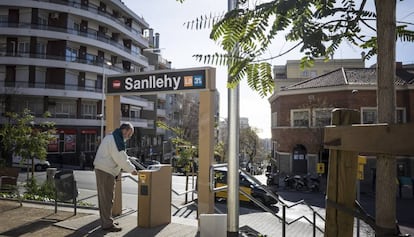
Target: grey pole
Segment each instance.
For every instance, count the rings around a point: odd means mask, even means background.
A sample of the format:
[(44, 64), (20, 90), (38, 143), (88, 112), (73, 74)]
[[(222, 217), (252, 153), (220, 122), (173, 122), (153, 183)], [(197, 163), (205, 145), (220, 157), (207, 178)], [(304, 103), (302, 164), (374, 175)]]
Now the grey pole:
[(104, 135), (104, 123), (105, 115), (104, 111), (105, 101), (105, 86), (106, 80), (105, 67), (105, 63), (103, 63), (102, 67), (103, 71), (102, 76), (102, 87), (101, 104), (101, 125), (100, 130), (101, 142), (103, 141)]
[[(228, 176), (227, 180), (228, 188), (228, 194), (227, 205), (228, 209), (227, 218), (227, 236), (230, 237), (239, 236), (239, 176), (238, 172), (239, 166), (239, 98), (239, 84), (234, 89), (228, 89), (228, 115), (229, 119), (228, 134), (228, 145), (229, 143), (228, 152)], [(228, 0), (228, 11), (230, 11), (237, 8), (237, 0)]]

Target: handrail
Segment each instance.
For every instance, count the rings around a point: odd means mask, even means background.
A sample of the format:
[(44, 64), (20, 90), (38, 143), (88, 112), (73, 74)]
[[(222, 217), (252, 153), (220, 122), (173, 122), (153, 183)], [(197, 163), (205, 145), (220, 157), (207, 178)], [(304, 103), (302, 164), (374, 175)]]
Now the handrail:
[(264, 210), (270, 213), (276, 217), (281, 221), (284, 220), (281, 217), (277, 216), (275, 212), (266, 206), (261, 202), (246, 192), (242, 189), (239, 189), (239, 192), (245, 196), (250, 200), (253, 201), (253, 202)]
[(125, 175), (121, 177), (124, 181), (126, 179), (124, 178), (129, 178), (130, 179), (138, 184), (139, 183), (138, 179), (135, 179), (134, 177), (127, 175)]
[(193, 189), (185, 191), (181, 193), (178, 192), (173, 189), (172, 188), (172, 192), (178, 196), (180, 196), (184, 195), (188, 193), (197, 193), (196, 189)]
[[(215, 192), (217, 191), (215, 191), (214, 182), (214, 169), (217, 168), (223, 167), (227, 167), (227, 163), (223, 163), (221, 164), (214, 164), (210, 166), (210, 191)], [(226, 188), (228, 187), (226, 186), (225, 186)]]
[[(289, 205), (287, 204), (270, 190), (264, 187), (263, 190), (270, 196), (282, 204), (282, 217), (278, 216), (275, 212), (266, 206), (258, 200), (240, 188), (239, 192), (245, 196), (251, 201), (257, 205), (264, 210), (270, 213), (274, 216), (280, 221), (282, 222), (282, 236), (286, 236), (286, 224), (289, 225), (294, 223), (302, 219), (306, 220), (309, 223), (313, 225), (313, 236), (316, 236), (316, 229), (323, 233), (325, 231), (316, 225), (316, 218), (317, 216), (325, 222), (326, 220), (308, 204), (303, 200), (293, 203)], [(296, 206), (300, 204), (304, 204), (311, 210), (313, 214), (313, 222), (307, 217), (303, 215), (295, 219), (290, 221), (286, 221), (286, 208), (291, 208)], [(210, 191), (215, 192), (227, 190), (228, 186), (227, 185), (219, 187), (214, 187), (214, 178), (213, 176), (215, 168), (223, 167), (227, 167), (227, 163), (223, 164), (217, 164), (210, 166)], [(256, 178), (249, 173), (244, 170), (239, 169), (239, 171), (250, 178), (254, 181), (260, 184), (261, 182)]]
[(198, 204), (194, 201), (190, 201), (192, 202), (189, 202), (186, 204), (179, 206), (178, 206), (173, 203), (171, 203), (171, 207), (172, 206), (178, 210), (180, 210), (186, 207), (194, 205), (198, 206), (196, 205)]

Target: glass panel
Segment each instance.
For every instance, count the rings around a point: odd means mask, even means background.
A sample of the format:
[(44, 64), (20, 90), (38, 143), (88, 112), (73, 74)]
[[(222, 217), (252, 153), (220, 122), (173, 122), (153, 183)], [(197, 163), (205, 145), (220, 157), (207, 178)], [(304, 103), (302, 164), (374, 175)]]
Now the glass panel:
[(318, 127), (322, 127), (325, 126), (330, 125), (331, 121), (331, 110), (315, 110), (315, 122), (314, 126)]
[(376, 109), (366, 109), (362, 111), (363, 119), (362, 123), (365, 124), (372, 124), (377, 123), (377, 113)]
[(294, 111), (293, 114), (293, 126), (296, 127), (308, 127), (309, 125), (309, 112), (307, 111)]

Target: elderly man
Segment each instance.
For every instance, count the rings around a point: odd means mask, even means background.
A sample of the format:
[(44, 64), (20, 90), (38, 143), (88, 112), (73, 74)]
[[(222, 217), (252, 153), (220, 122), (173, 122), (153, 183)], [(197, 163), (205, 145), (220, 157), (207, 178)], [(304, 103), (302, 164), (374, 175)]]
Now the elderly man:
[(138, 175), (134, 165), (129, 160), (126, 151), (126, 141), (131, 138), (134, 132), (134, 129), (131, 123), (123, 123), (122, 125), (110, 134), (104, 137), (97, 151), (94, 163), (96, 178), (98, 196), (98, 200), (101, 223), (103, 230), (113, 232), (117, 232), (122, 230), (122, 228), (118, 227), (118, 223), (114, 223), (113, 219), (111, 215), (113, 204), (115, 182), (116, 176), (120, 173), (121, 169), (134, 175)]

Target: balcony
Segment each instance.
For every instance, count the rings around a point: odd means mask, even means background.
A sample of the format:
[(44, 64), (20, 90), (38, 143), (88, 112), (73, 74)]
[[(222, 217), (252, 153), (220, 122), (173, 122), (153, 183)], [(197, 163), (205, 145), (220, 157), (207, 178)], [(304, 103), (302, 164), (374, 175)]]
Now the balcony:
[[(92, 3), (85, 5), (82, 4), (77, 1), (61, 0), (30, 0), (22, 1), (3, 0), (1, 5), (10, 6), (16, 6), (21, 7), (36, 8), (54, 10), (59, 10), (70, 14), (85, 15), (90, 15), (90, 18), (96, 20), (96, 14), (103, 18), (108, 20), (108, 25), (112, 25), (115, 28), (120, 28), (115, 25), (121, 25), (125, 30), (125, 32), (130, 32), (130, 37), (143, 46), (147, 48), (149, 44), (147, 39), (143, 36), (141, 32), (133, 28), (127, 24), (124, 17), (120, 16), (116, 16), (107, 12), (103, 9), (96, 5)], [(134, 17), (140, 25), (141, 25), (145, 28), (149, 28), (149, 24), (141, 17)], [(72, 10), (67, 8), (68, 7), (74, 8), (77, 10)], [(41, 2), (46, 2), (51, 5), (46, 5)]]
[(59, 84), (43, 83), (39, 82), (33, 83), (26, 81), (8, 81), (0, 80), (0, 94), (23, 95), (43, 96), (46, 95), (55, 97), (78, 98), (84, 98), (96, 100), (100, 100), (102, 96), (101, 91), (103, 90), (100, 88), (74, 85), (72, 84), (64, 84), (66, 85)]
[(146, 128), (149, 129), (154, 128), (154, 121), (152, 120), (143, 119), (139, 118), (127, 117), (123, 117), (122, 116), (121, 121), (124, 121), (131, 122), (134, 127)]
[[(115, 41), (108, 36), (97, 31), (93, 29), (87, 29), (86, 32), (71, 28), (55, 27), (50, 26), (41, 24), (35, 24), (24, 22), (16, 23), (12, 23), (1, 21), (0, 26), (2, 28), (7, 28), (26, 29), (30, 29), (42, 31), (49, 31), (69, 34), (75, 36), (79, 36), (105, 43), (114, 46), (114, 47), (123, 51), (132, 56), (128, 59), (133, 60), (137, 58), (141, 60), (140, 64), (144, 66), (148, 66), (148, 59), (144, 56), (137, 52), (133, 51), (129, 48), (120, 43)], [(13, 30), (12, 35), (15, 35), (18, 30)], [(44, 33), (39, 32), (37, 35), (41, 35), (44, 36)], [(67, 40), (67, 37), (60, 37), (66, 40)], [(6, 34), (8, 32), (3, 31), (3, 34)], [(80, 42), (84, 42), (84, 40), (79, 40)], [(91, 44), (95, 46), (97, 44)], [(112, 53), (117, 53), (116, 51)]]

